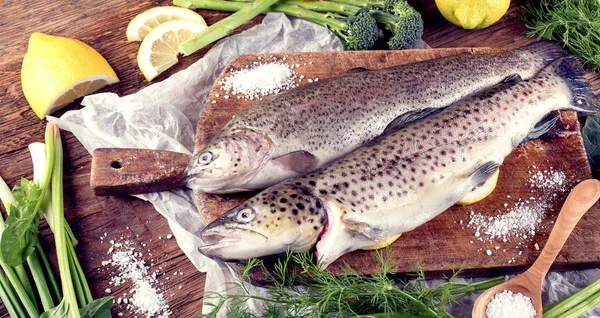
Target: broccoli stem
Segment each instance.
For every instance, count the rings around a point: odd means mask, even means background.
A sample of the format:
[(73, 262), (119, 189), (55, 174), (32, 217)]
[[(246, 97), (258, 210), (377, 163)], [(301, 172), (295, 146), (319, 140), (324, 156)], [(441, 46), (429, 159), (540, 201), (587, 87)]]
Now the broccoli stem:
[[(306, 14), (296, 14), (296, 12), (288, 10), (285, 5), (291, 5), (314, 11), (341, 14), (347, 16), (355, 15), (361, 8), (377, 5), (382, 5), (383, 2), (356, 0), (316, 1), (288, 0), (283, 0), (280, 4), (273, 6), (271, 10), (294, 16), (304, 18), (327, 27), (329, 26), (321, 20), (314, 20)], [(209, 0), (205, 1), (193, 0), (174, 0), (174, 5), (187, 6), (191, 6), (198, 9), (204, 9), (228, 11), (236, 11), (243, 7), (244, 3), (252, 2), (254, 0), (234, 0), (230, 1), (224, 0)], [(372, 15), (378, 23), (382, 24), (385, 29), (389, 31), (395, 31), (394, 25), (399, 18), (389, 13), (379, 11)]]
[[(274, 4), (280, 0), (257, 0), (252, 3), (247, 4), (242, 8), (230, 16), (212, 25), (203, 31), (197, 34), (189, 40), (182, 44), (182, 49), (185, 55), (189, 55), (214, 42), (230, 34), (235, 29), (262, 13)], [(196, 1), (189, 1), (190, 3), (194, 3)]]
[[(346, 22), (336, 19), (326, 14), (318, 13), (304, 8), (284, 3), (274, 5), (269, 9), (268, 7), (263, 9), (264, 10), (258, 13), (267, 13), (270, 11), (274, 11), (297, 17), (306, 19), (321, 25), (341, 36), (341, 31), (347, 29), (348, 25)], [(206, 0), (174, 0), (174, 4), (178, 6), (191, 7), (197, 9), (217, 10), (235, 12), (232, 16), (244, 9), (248, 6), (247, 2), (242, 1)], [(185, 50), (185, 42), (184, 44), (184, 52)], [(202, 34), (207, 31), (205, 31), (199, 34)], [(263, 0), (256, 0), (257, 2)]]
[[(361, 8), (368, 7), (372, 3), (359, 0), (345, 0), (323, 1), (312, 1), (290, 0), (284, 0), (283, 3), (296, 5), (303, 8), (321, 12), (330, 12), (347, 15), (355, 15)], [(397, 22), (399, 18), (389, 13), (379, 11), (373, 15), (376, 21), (384, 26), (384, 28), (391, 31), (394, 30), (393, 25)], [(247, 1), (245, 0), (233, 0), (236, 1)]]

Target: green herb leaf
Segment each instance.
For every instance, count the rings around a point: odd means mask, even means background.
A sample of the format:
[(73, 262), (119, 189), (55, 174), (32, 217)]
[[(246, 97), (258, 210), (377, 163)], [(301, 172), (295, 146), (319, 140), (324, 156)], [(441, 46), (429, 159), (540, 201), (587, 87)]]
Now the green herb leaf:
[(587, 117), (585, 124), (582, 130), (582, 136), (584, 143), (585, 148), (593, 171), (600, 169), (600, 115), (592, 115)]
[(15, 187), (12, 192), (16, 201), (9, 207), (9, 215), (6, 221), (6, 229), (2, 234), (0, 244), (0, 248), (2, 259), (11, 266), (16, 266), (22, 264), (33, 251), (38, 240), (40, 216), (38, 209), (41, 203), (43, 192), (38, 184), (27, 180), (23, 178), (20, 186)]
[(529, 36), (533, 36), (550, 40), (557, 41), (574, 54), (583, 62), (587, 64), (593, 71), (600, 71), (600, 5), (597, 0), (584, 1), (560, 0), (527, 0), (521, 7), (522, 16), (521, 17), (529, 30), (526, 34)]
[(111, 318), (111, 309), (113, 302), (113, 296), (108, 296), (102, 298), (96, 299), (86, 305), (85, 307), (81, 308), (81, 318)]
[(57, 306), (43, 313), (40, 317), (41, 318), (70, 318), (70, 311), (69, 304), (64, 298)]
[[(247, 300), (262, 301), (263, 312), (261, 317), (315, 317), (355, 317), (361, 315), (379, 314), (372, 317), (453, 317), (446, 311), (445, 306), (474, 291), (485, 289), (502, 283), (504, 279), (500, 277), (472, 284), (460, 284), (452, 282), (456, 275), (449, 278), (447, 282), (431, 287), (427, 286), (422, 268), (416, 266), (417, 276), (411, 280), (392, 279), (388, 275), (391, 268), (392, 252), (390, 248), (383, 252), (377, 252), (378, 261), (382, 264), (380, 271), (370, 276), (362, 275), (348, 266), (342, 266), (343, 275), (337, 276), (320, 268), (311, 253), (288, 254), (285, 258), (278, 260), (273, 270), (267, 270), (262, 260), (252, 259), (247, 263), (239, 279), (227, 293), (206, 293), (205, 297), (212, 309), (209, 313), (198, 316), (209, 318), (217, 317), (217, 313), (226, 306), (228, 317), (257, 317), (246, 309)], [(256, 267), (260, 268), (269, 281), (265, 295), (253, 295), (247, 287), (251, 270)]]

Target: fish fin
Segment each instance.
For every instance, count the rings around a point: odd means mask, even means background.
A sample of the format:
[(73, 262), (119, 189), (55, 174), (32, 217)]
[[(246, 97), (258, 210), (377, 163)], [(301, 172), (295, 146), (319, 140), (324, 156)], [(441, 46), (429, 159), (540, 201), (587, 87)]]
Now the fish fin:
[(516, 48), (515, 52), (526, 52), (534, 54), (539, 55), (546, 61), (550, 62), (559, 58), (566, 56), (567, 52), (564, 48), (555, 42), (543, 40), (541, 41), (535, 42), (517, 49)]
[(358, 73), (366, 71), (369, 71), (369, 69), (364, 67), (358, 67), (350, 69), (343, 73)]
[(377, 242), (381, 242), (385, 240), (385, 238), (381, 230), (373, 227), (367, 223), (363, 222), (356, 221), (351, 219), (344, 219), (342, 222), (349, 231), (356, 235), (360, 235), (372, 241)]
[(272, 162), (283, 167), (288, 170), (294, 171), (298, 173), (302, 173), (310, 171), (317, 167), (319, 161), (318, 158), (311, 153), (307, 151), (302, 150), (289, 153), (276, 158), (272, 159)]
[(501, 165), (498, 163), (493, 161), (489, 161), (484, 163), (473, 171), (470, 176), (472, 183), (472, 187), (477, 187), (481, 185), (487, 181), (491, 176), (493, 176), (497, 169)]
[(388, 135), (398, 130), (403, 128), (412, 122), (417, 121), (423, 118), (433, 114), (439, 112), (445, 108), (427, 108), (418, 110), (409, 111), (397, 117), (389, 123), (381, 135)]
[(600, 112), (600, 107), (597, 96), (588, 80), (584, 77), (585, 71), (581, 62), (575, 56), (569, 56), (555, 61), (547, 68), (545, 70), (553, 73), (562, 78), (571, 91), (572, 94), (571, 107), (568, 108), (578, 111), (588, 113), (596, 113)]
[(513, 84), (522, 81), (522, 77), (518, 74), (515, 73), (508, 76), (501, 82), (506, 83), (508, 83)]
[(553, 127), (554, 127), (557, 121), (560, 116), (557, 112), (548, 114), (539, 121), (522, 142), (525, 142), (536, 139), (540, 137), (546, 133)]

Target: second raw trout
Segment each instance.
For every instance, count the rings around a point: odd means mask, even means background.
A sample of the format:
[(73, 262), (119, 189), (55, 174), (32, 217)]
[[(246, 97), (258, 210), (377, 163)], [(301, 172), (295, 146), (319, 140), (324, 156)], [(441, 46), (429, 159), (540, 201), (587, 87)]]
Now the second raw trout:
[(205, 148), (195, 152), (185, 172), (186, 185), (190, 188), (209, 193), (226, 193), (262, 189), (284, 180), (319, 168), (363, 145), (382, 133), (392, 121), (407, 112), (428, 108), (444, 107), (460, 99), (498, 83), (511, 74), (518, 74), (525, 79), (530, 78), (555, 59), (564, 56), (565, 51), (553, 42), (539, 42), (515, 50), (509, 53), (471, 55), (467, 54), (403, 65), (381, 70), (353, 70), (339, 76), (294, 88), (258, 102), (231, 120), (212, 140)]
[(395, 121), (387, 134), (364, 146), (327, 167), (268, 188), (209, 224), (200, 234), (206, 245), (199, 249), (206, 255), (225, 260), (239, 260), (294, 251), (306, 251), (316, 246), (317, 255), (326, 266), (345, 253), (382, 242), (393, 236), (413, 229), (438, 215), (489, 179), (498, 167), (518, 144), (546, 133), (555, 123), (558, 115), (550, 112), (560, 109), (569, 109), (587, 112), (598, 112), (598, 105), (593, 104), (596, 97), (584, 76), (582, 66), (575, 57), (567, 57), (556, 61), (530, 80), (521, 82), (517, 75), (489, 90), (459, 101), (440, 111), (417, 121), (410, 122), (400, 119)]

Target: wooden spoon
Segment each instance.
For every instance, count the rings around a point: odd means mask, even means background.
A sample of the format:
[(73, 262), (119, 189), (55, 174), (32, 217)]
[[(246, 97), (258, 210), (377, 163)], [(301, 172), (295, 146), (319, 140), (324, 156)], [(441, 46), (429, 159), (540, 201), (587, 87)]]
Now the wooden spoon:
[(541, 253), (533, 265), (524, 273), (508, 281), (487, 290), (478, 297), (474, 305), (472, 313), (472, 317), (477, 318), (486, 318), (485, 312), (488, 304), (496, 294), (506, 290), (516, 293), (520, 293), (530, 298), (536, 311), (536, 317), (542, 317), (542, 305), (541, 296), (542, 284), (547, 273), (571, 232), (581, 218), (592, 206), (600, 197), (600, 181), (591, 179), (582, 182), (572, 189), (565, 202), (562, 208), (552, 231)]

